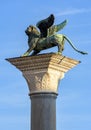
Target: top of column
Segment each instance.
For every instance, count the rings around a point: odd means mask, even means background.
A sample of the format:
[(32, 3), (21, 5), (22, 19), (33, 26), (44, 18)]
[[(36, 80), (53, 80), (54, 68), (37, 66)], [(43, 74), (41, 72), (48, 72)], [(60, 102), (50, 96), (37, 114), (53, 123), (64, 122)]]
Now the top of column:
[(29, 71), (45, 69), (51, 68), (56, 70), (61, 71), (65, 73), (66, 72), (77, 65), (77, 64), (81, 63), (80, 62), (74, 59), (61, 55), (59, 55), (54, 53), (51, 53), (47, 54), (42, 54), (34, 56), (19, 57), (6, 59), (7, 60), (17, 68), (23, 72), (25, 71)]
[(61, 80), (64, 76), (64, 72), (65, 73), (69, 70), (75, 66), (79, 63), (79, 61), (60, 55), (51, 53), (49, 54), (42, 54), (34, 56), (32, 56), (20, 57), (7, 59), (7, 60), (19, 69), (23, 74), (23, 75), (25, 78), (28, 84), (29, 88), (31, 94), (36, 93), (46, 92), (50, 92), (57, 93), (58, 89), (58, 83), (60, 78)]

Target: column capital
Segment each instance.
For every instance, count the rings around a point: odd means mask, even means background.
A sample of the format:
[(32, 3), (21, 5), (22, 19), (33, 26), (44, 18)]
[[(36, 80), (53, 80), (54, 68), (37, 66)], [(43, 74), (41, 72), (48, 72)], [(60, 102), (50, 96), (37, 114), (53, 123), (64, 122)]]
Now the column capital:
[(59, 80), (63, 78), (65, 73), (74, 67), (78, 64), (79, 64), (79, 61), (69, 58), (65, 56), (52, 53), (48, 54), (42, 54), (34, 56), (20, 57), (15, 58), (11, 58), (7, 59), (7, 60), (22, 72), (28, 84), (30, 92), (30, 94), (37, 93), (50, 92), (57, 93), (58, 84)]

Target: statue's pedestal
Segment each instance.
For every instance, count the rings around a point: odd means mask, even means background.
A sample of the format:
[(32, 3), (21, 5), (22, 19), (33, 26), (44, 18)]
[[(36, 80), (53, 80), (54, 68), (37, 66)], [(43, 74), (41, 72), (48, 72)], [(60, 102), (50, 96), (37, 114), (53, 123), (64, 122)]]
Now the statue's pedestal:
[(23, 57), (13, 58), (7, 59), (7, 60), (19, 69), (22, 73), (26, 80), (27, 81), (30, 93), (29, 93), (31, 100), (31, 130), (56, 130), (56, 99), (58, 91), (58, 86), (59, 80), (61, 80), (66, 72), (78, 64), (79, 64), (79, 61), (60, 55), (56, 54), (40, 54), (42, 55)]

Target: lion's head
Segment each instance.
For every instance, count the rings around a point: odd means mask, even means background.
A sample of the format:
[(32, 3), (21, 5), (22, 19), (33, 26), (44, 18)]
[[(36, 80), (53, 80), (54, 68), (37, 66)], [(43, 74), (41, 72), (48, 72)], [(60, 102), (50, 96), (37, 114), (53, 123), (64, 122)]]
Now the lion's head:
[(25, 33), (29, 36), (32, 32), (32, 34), (36, 34), (39, 35), (40, 34), (36, 27), (35, 27), (31, 25), (28, 27), (27, 28), (25, 31)]

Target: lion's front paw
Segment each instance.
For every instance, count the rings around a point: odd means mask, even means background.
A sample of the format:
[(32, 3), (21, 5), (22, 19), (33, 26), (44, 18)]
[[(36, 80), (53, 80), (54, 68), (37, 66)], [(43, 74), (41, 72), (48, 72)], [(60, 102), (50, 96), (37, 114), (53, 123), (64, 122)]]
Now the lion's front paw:
[(22, 55), (20, 56), (23, 57), (28, 56), (30, 54), (27, 52)]
[(62, 55), (62, 53), (60, 52), (56, 52), (56, 54)]

